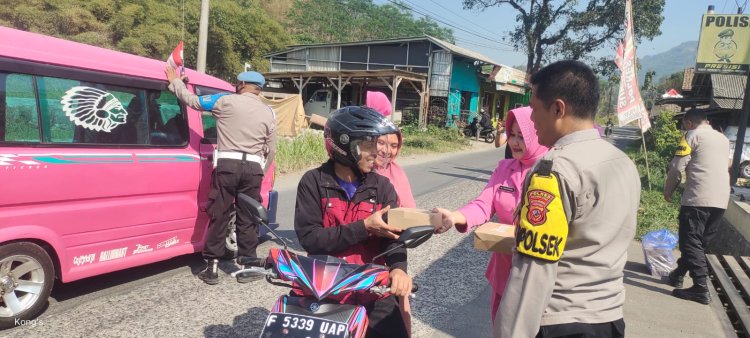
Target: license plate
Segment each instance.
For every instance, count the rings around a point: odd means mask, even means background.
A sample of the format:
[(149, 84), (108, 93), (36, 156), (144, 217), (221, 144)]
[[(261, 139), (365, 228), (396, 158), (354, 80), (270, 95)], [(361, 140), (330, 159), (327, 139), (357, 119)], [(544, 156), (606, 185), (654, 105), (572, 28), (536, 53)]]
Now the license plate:
[(301, 337), (308, 338), (347, 338), (348, 332), (348, 328), (347, 324), (319, 318), (287, 313), (270, 313), (266, 320), (265, 326), (260, 336), (262, 338), (293, 338)]

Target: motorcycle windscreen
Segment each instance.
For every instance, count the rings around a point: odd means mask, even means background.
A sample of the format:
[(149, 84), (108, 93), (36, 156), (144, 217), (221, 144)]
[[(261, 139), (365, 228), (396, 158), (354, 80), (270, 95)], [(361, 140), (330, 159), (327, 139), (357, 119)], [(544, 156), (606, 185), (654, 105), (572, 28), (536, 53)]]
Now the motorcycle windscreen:
[(280, 278), (296, 283), (303, 291), (319, 300), (324, 299), (329, 296), (347, 292), (366, 290), (374, 286), (382, 285), (388, 281), (388, 270), (379, 265), (367, 264), (361, 265), (348, 263), (338, 258), (330, 256), (303, 256), (284, 250), (273, 248), (271, 254), (273, 268)]

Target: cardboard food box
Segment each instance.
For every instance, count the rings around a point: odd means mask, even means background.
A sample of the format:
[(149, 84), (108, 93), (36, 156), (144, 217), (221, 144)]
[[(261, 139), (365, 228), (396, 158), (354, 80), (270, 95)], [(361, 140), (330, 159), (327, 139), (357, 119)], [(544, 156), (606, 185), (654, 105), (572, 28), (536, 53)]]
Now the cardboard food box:
[(430, 211), (422, 209), (408, 208), (396, 208), (394, 209), (390, 209), (387, 214), (388, 218), (388, 225), (404, 229), (417, 226), (438, 225), (442, 224), (442, 219), (440, 213), (433, 213)]
[(488, 222), (478, 227), (474, 232), (474, 247), (479, 250), (488, 251), (492, 251), (502, 253), (512, 253), (512, 249), (515, 245), (515, 227), (511, 225), (503, 224), (492, 222)]

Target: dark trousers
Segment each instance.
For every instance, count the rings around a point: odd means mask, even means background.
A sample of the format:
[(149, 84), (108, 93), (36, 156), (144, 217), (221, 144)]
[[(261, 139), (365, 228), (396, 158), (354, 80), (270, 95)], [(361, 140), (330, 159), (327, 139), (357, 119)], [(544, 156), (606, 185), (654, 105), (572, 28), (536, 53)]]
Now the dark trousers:
[(679, 212), (678, 218), (679, 224), (679, 236), (678, 243), (681, 255), (677, 262), (677, 272), (680, 277), (689, 271), (692, 280), (699, 279), (705, 279), (708, 274), (707, 264), (705, 254), (705, 248), (707, 243), (716, 232), (718, 227), (719, 222), (724, 213), (725, 209), (709, 207), (704, 207), (682, 206)]
[(554, 325), (542, 326), (535, 338), (620, 338), (624, 337), (625, 325), (623, 318), (612, 322), (594, 324), (580, 323), (569, 323)]
[(366, 306), (369, 323), (365, 338), (408, 338), (405, 325), (401, 313), (399, 303), (394, 295), (378, 300), (371, 304)]
[[(226, 238), (228, 234), (228, 223), (231, 209), (235, 202), (236, 197), (239, 193), (243, 193), (261, 202), (260, 191), (263, 178), (263, 170), (259, 163), (230, 159), (219, 159), (213, 174), (211, 189), (208, 200), (207, 211), (210, 218), (210, 224), (207, 231), (206, 244), (203, 253), (204, 259), (217, 259), (223, 257), (226, 252)], [(258, 234), (258, 224), (251, 222), (251, 218), (247, 211), (236, 207), (236, 232), (238, 247), (238, 257), (257, 257), (256, 250), (259, 243)]]

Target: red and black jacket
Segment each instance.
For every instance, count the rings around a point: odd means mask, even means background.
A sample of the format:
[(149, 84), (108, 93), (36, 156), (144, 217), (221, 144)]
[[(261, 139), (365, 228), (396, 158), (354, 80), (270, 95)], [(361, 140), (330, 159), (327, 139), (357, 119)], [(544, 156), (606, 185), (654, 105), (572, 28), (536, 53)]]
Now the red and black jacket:
[(398, 244), (395, 240), (372, 236), (365, 229), (364, 220), (374, 212), (390, 205), (392, 209), (398, 207), (398, 199), (394, 188), (387, 178), (373, 172), (364, 175), (359, 186), (351, 200), (335, 179), (334, 166), (333, 161), (328, 161), (318, 168), (309, 171), (303, 175), (298, 186), (294, 224), (296, 233), (302, 247), (311, 255), (329, 255), (341, 258), (352, 264), (371, 263), (386, 265), (391, 269), (398, 268), (407, 271), (407, 256), (405, 248), (399, 248), (373, 262), (372, 258)]

